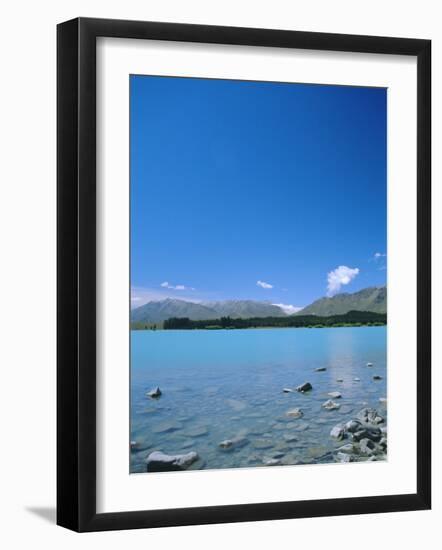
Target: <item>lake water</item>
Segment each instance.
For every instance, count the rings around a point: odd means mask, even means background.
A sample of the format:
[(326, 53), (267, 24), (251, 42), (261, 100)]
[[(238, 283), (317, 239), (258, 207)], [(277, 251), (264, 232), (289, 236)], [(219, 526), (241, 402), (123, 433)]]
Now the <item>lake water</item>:
[[(190, 468), (203, 469), (259, 466), (270, 460), (278, 460), (280, 464), (331, 462), (330, 453), (343, 444), (330, 438), (331, 427), (354, 417), (360, 409), (367, 406), (376, 408), (386, 420), (386, 410), (378, 399), (386, 397), (386, 327), (357, 327), (351, 328), (164, 331), (131, 331), (131, 440), (136, 442), (136, 449), (131, 452), (131, 472), (146, 472), (146, 456), (156, 449), (172, 455), (195, 450), (201, 458)], [(339, 391), (343, 397), (333, 400), (341, 405), (338, 410), (328, 411), (321, 407), (331, 391)], [(225, 451), (218, 446), (222, 440), (243, 437), (243, 446)], [(282, 393), (285, 387), (293, 388), (307, 380), (312, 384), (313, 390), (306, 393)], [(162, 395), (158, 400), (147, 397), (146, 392), (157, 386), (161, 387)], [(286, 411), (300, 407), (305, 415), (298, 419), (287, 417)], [(326, 367), (326, 372), (314, 372), (318, 367)], [(382, 380), (373, 380), (373, 375), (380, 375)]]

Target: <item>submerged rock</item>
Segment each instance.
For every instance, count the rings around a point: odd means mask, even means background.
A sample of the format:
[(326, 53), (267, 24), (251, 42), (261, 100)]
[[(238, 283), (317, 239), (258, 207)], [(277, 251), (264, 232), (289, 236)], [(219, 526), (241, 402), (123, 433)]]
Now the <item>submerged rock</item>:
[(184, 454), (170, 455), (164, 453), (160, 451), (154, 451), (147, 456), (146, 463), (148, 472), (155, 472), (170, 471), (185, 470), (192, 464), (199, 459), (199, 455), (193, 451)]
[(208, 430), (207, 427), (203, 426), (193, 426), (186, 430), (184, 433), (185, 436), (193, 438), (194, 437), (200, 437), (208, 434)]
[(285, 393), (294, 393), (295, 390), (290, 388), (286, 388), (288, 387), (282, 389), (284, 390), (281, 390)]
[(151, 398), (158, 398), (163, 394), (158, 386), (157, 387), (153, 389), (146, 393), (147, 396)]
[(304, 393), (313, 389), (312, 386), (310, 382), (306, 382), (296, 387), (296, 391)]
[(361, 381), (360, 380), (360, 378), (358, 377), (354, 377), (353, 380), (357, 382)]
[(247, 404), (241, 401), (234, 399), (227, 399), (226, 402), (231, 408), (237, 412), (243, 411), (243, 410), (247, 408)]
[(369, 362), (367, 362), (366, 365), (368, 367), (373, 367), (373, 363)]
[(130, 441), (130, 449), (131, 451), (135, 451), (139, 449), (139, 443), (137, 441), (133, 440), (134, 441)]
[(180, 422), (172, 420), (168, 421), (169, 420), (165, 420), (153, 426), (152, 431), (154, 433), (165, 433), (172, 432), (178, 430), (180, 430), (183, 426)]
[(323, 372), (327, 370), (327, 368), (325, 367), (318, 367), (320, 368), (315, 368), (315, 372)]
[(382, 380), (382, 376), (378, 375), (374, 375), (373, 378), (373, 380)]
[(242, 437), (238, 436), (231, 439), (227, 439), (222, 441), (219, 443), (219, 447), (224, 450), (231, 450), (245, 446), (248, 442), (248, 440), (244, 437)]
[(380, 404), (384, 406), (385, 408), (387, 405), (387, 398), (383, 397), (380, 397), (379, 400)]
[[(295, 409), (288, 410), (286, 413), (287, 416), (293, 418), (300, 418), (304, 416), (304, 415), (303, 411), (299, 408), (293, 408)], [(285, 426), (284, 427), (285, 429)]]
[(327, 410), (336, 410), (340, 408), (340, 405), (330, 399), (321, 405), (321, 406)]
[(342, 381), (343, 383), (343, 379), (341, 378), (337, 378), (336, 381), (341, 383)]
[(255, 449), (260, 449), (262, 450), (271, 448), (274, 446), (274, 442), (272, 440), (268, 439), (257, 439), (251, 443)]
[(335, 399), (340, 398), (342, 397), (341, 393), (337, 391), (331, 391), (333, 392), (329, 392), (328, 394), (330, 397)]

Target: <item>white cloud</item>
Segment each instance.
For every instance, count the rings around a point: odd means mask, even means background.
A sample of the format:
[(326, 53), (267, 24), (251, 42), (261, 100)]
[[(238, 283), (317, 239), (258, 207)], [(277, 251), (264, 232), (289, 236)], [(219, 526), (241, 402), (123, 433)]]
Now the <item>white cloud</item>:
[(180, 285), (174, 285), (168, 284), (170, 283), (166, 281), (162, 283), (161, 282), (160, 286), (167, 289), (183, 291), (181, 290), (195, 290), (195, 288), (191, 287), (187, 287), (184, 285), (178, 284)]
[(273, 287), (273, 285), (263, 281), (258, 280), (256, 284), (260, 287), (264, 289), (272, 289)]
[(332, 296), (340, 290), (341, 286), (349, 284), (359, 273), (359, 268), (352, 268), (345, 266), (340, 266), (328, 273), (327, 278), (327, 295)]
[(388, 255), (385, 253), (376, 252), (374, 255), (374, 260), (376, 261), (380, 259), (380, 258), (384, 258)]
[(291, 314), (295, 313), (303, 309), (302, 307), (292, 306), (294, 305), (279, 303), (274, 303), (276, 304), (271, 304), (278, 307), (282, 309), (285, 313), (290, 315)]

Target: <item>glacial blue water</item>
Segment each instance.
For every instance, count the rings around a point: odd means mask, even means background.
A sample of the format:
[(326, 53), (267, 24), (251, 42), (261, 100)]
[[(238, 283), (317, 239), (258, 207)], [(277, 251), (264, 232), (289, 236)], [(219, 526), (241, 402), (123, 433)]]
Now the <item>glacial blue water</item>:
[[(379, 399), (386, 397), (386, 327), (355, 327), (351, 328), (319, 328), (170, 331), (131, 331), (131, 440), (137, 443), (131, 454), (131, 472), (146, 472), (145, 460), (151, 451), (158, 450), (171, 454), (196, 451), (201, 458), (191, 468), (204, 469), (260, 466), (272, 458), (283, 464), (330, 462), (330, 452), (343, 444), (330, 438), (331, 427), (351, 419), (365, 406), (377, 408), (386, 419), (386, 411)], [(339, 391), (343, 397), (333, 400), (341, 405), (338, 410), (328, 411), (321, 407), (331, 391)], [(218, 446), (221, 441), (236, 437), (244, 438), (242, 446), (225, 451)], [(312, 384), (313, 390), (307, 393), (282, 393), (285, 387), (293, 388), (307, 380)], [(286, 415), (287, 411), (300, 406), (304, 414), (302, 418), (294, 419)], [(146, 392), (157, 386), (161, 387), (162, 395), (157, 400), (147, 397)], [(326, 367), (326, 372), (314, 372), (318, 367)], [(373, 375), (380, 375), (382, 380), (373, 380)]]

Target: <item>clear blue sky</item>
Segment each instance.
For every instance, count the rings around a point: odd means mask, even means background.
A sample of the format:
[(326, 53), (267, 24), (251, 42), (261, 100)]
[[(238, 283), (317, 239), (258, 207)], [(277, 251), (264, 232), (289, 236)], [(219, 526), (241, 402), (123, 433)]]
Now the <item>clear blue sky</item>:
[(135, 307), (148, 299), (168, 296), (196, 300), (225, 299), (255, 299), (301, 306), (329, 293), (352, 292), (368, 286), (386, 283), (386, 89), (142, 76), (132, 75), (130, 79), (131, 284)]

